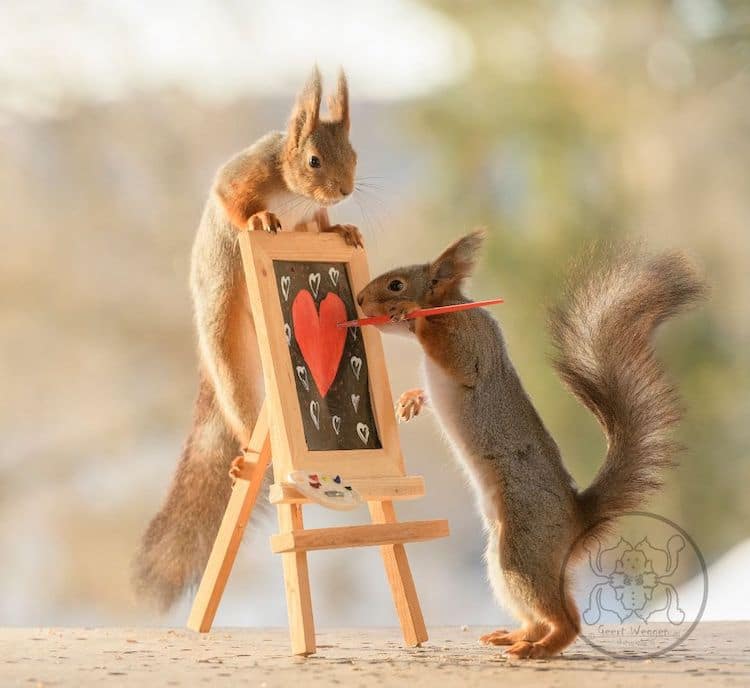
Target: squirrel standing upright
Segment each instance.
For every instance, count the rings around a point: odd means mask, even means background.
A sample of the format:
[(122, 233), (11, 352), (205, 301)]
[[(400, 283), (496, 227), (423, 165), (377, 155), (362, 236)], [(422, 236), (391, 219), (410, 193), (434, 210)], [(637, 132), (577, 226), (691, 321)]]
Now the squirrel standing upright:
[(200, 355), (200, 379), (192, 426), (165, 503), (148, 527), (135, 561), (135, 582), (140, 591), (157, 600), (163, 609), (168, 608), (188, 586), (197, 582), (205, 566), (231, 490), (229, 471), (231, 462), (248, 442), (263, 400), (263, 378), (237, 238), (238, 232), (247, 229), (275, 232), (315, 220), (322, 231), (339, 232), (349, 244), (362, 245), (359, 230), (351, 225), (331, 225), (325, 209), (353, 193), (357, 158), (349, 140), (350, 121), (347, 82), (343, 70), (339, 75), (336, 91), (329, 101), (329, 119), (320, 117), (321, 81), (317, 67), (298, 97), (285, 132), (271, 132), (224, 164), (218, 171), (200, 221), (192, 251), (191, 284)]
[[(486, 555), (489, 579), (498, 601), (506, 603), (523, 624), (517, 631), (496, 631), (482, 637), (483, 643), (509, 646), (507, 653), (518, 658), (542, 658), (556, 655), (574, 641), (580, 631), (580, 615), (573, 602), (563, 564), (570, 555), (580, 555), (581, 535), (605, 531), (614, 518), (633, 508), (661, 484), (660, 470), (670, 465), (676, 446), (667, 432), (679, 419), (676, 389), (664, 378), (650, 339), (656, 325), (702, 297), (707, 289), (682, 255), (673, 252), (649, 259), (627, 252), (614, 262), (591, 268), (572, 289), (561, 306), (551, 311), (550, 327), (557, 354), (554, 367), (578, 399), (594, 413), (608, 437), (606, 460), (590, 486), (580, 492), (563, 464), (559, 450), (528, 397), (509, 358), (498, 323), (483, 308), (404, 321), (400, 326), (414, 333), (425, 351), (425, 372), (429, 401), (476, 493), (488, 536)], [(467, 302), (460, 286), (473, 269), (484, 234), (476, 231), (452, 244), (432, 263), (396, 269), (375, 278), (357, 297), (366, 316), (387, 315), (397, 322), (413, 309)], [(418, 414), (427, 398), (421, 390), (411, 390), (400, 398), (396, 413), (405, 421)]]

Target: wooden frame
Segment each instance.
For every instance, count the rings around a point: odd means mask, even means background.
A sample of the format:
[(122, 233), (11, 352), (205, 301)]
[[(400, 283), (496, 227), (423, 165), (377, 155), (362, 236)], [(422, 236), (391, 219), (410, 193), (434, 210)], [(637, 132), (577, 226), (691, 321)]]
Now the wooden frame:
[[(380, 336), (375, 328), (361, 328), (368, 365), (370, 399), (382, 448), (311, 451), (306, 442), (285, 331), (273, 260), (345, 263), (352, 291), (356, 294), (370, 279), (364, 249), (351, 247), (336, 233), (317, 233), (314, 225), (309, 232), (291, 232), (274, 235), (260, 232), (242, 232), (239, 237), (248, 290), (264, 374), (266, 397), (243, 461), (235, 462), (235, 485), (191, 611), (188, 627), (201, 632), (209, 631), (271, 456), (275, 480), (268, 498), (277, 508), (280, 533), (271, 537), (272, 552), (281, 553), (293, 654), (309, 655), (315, 651), (315, 638), (306, 551), (347, 547), (379, 546), (406, 644), (417, 645), (428, 638), (403, 543), (448, 536), (448, 521), (440, 520), (403, 523), (397, 521), (392, 500), (419, 498), (425, 493), (421, 476), (406, 476)], [(368, 503), (372, 525), (305, 529), (301, 509), (310, 501), (284, 480), (292, 470), (321, 470), (344, 475)]]
[(285, 410), (282, 414), (271, 411), (275, 421), (271, 428), (275, 476), (287, 475), (291, 470), (311, 468), (341, 473), (349, 479), (373, 476), (375, 470), (382, 477), (404, 475), (404, 468), (380, 335), (374, 328), (362, 328), (361, 332), (367, 352), (371, 395), (381, 441), (382, 449), (373, 449), (315, 452), (308, 449), (302, 426), (301, 414), (297, 400), (294, 372), (287, 355), (274, 356), (275, 351), (286, 351), (280, 301), (273, 269), (273, 260), (340, 262), (347, 264), (350, 283), (355, 292), (370, 282), (364, 249), (350, 247), (337, 234), (289, 232), (276, 235), (244, 232), (240, 238), (247, 283), (254, 315), (269, 402), (272, 409)]

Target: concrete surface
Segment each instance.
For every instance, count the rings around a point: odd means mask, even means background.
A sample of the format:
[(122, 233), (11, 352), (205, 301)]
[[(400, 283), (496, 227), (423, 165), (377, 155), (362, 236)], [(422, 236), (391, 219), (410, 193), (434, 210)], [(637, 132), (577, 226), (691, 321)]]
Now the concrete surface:
[(673, 651), (654, 659), (614, 660), (597, 652), (580, 640), (561, 657), (550, 661), (513, 661), (505, 659), (499, 649), (480, 646), (476, 639), (488, 628), (431, 628), (431, 639), (423, 648), (403, 649), (398, 629), (321, 630), (318, 635), (319, 653), (309, 658), (290, 657), (286, 629), (219, 629), (203, 637), (183, 629), (132, 628), (126, 629), (30, 629), (12, 628), (0, 629), (0, 686), (105, 686), (136, 685), (142, 688), (153, 686), (253, 686), (257, 688), (339, 686), (366, 687), (406, 685), (410, 688), (450, 686), (604, 686), (608, 688), (666, 686), (750, 686), (750, 622), (700, 623), (691, 637)]

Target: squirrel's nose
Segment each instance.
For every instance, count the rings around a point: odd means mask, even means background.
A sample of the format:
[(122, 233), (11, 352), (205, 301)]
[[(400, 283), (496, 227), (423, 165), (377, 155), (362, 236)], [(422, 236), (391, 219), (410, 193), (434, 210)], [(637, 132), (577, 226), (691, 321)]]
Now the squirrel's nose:
[(351, 194), (352, 190), (350, 187), (349, 189), (342, 187), (340, 187), (340, 192), (343, 196), (347, 196)]

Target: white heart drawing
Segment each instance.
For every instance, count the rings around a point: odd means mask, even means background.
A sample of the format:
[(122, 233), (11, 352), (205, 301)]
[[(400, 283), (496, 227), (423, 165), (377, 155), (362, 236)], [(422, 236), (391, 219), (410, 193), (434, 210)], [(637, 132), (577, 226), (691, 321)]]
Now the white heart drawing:
[(354, 411), (357, 412), (360, 400), (360, 395), (356, 394), (352, 394), (351, 396), (351, 400)]
[(362, 359), (353, 355), (350, 361), (350, 365), (353, 372), (358, 381), (360, 376), (362, 365)]
[(340, 431), (341, 425), (341, 418), (338, 416), (333, 416), (332, 419), (332, 424), (334, 431), (338, 436)]
[(285, 301), (289, 300), (288, 299), (290, 287), (290, 281), (291, 281), (289, 276), (282, 276), (280, 280), (281, 291)]
[(340, 275), (340, 271), (334, 267), (330, 267), (328, 271), (329, 278), (334, 286), (337, 286), (338, 280)]
[(308, 278), (308, 282), (313, 293), (316, 298), (317, 298), (320, 285), (321, 277), (320, 273), (311, 273)]
[(310, 415), (317, 430), (321, 429), (320, 428), (320, 409), (319, 404), (316, 400), (312, 400), (309, 407)]
[(363, 444), (367, 444), (369, 438), (370, 432), (369, 428), (366, 424), (362, 423), (357, 423), (356, 429), (357, 433)]
[(286, 340), (288, 345), (291, 345), (291, 328), (289, 324), (285, 323), (284, 326), (284, 332)]
[(306, 368), (303, 366), (296, 366), (296, 370), (298, 378), (302, 383), (306, 391), (310, 389), (308, 376)]

